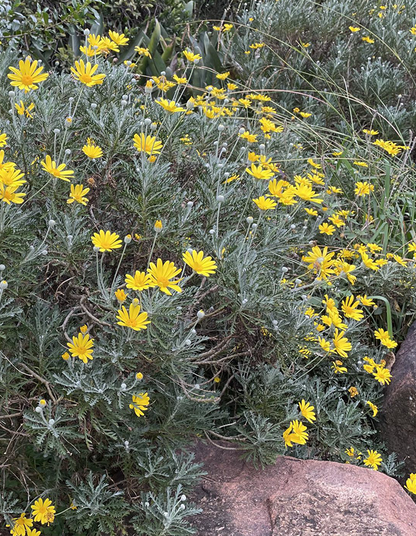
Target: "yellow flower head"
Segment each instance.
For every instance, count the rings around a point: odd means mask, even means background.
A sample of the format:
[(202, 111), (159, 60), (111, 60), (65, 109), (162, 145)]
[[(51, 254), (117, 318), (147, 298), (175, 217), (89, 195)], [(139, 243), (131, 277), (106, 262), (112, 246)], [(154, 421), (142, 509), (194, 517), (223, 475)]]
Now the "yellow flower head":
[(0, 200), (9, 205), (13, 203), (20, 206), (23, 202), (23, 198), (26, 194), (22, 192), (16, 192), (17, 186), (5, 186), (2, 184), (0, 184)]
[(210, 256), (204, 257), (204, 252), (202, 251), (197, 252), (196, 250), (192, 250), (192, 252), (187, 251), (183, 255), (183, 259), (186, 264), (191, 267), (194, 271), (200, 275), (208, 277), (216, 272), (217, 266)]
[(382, 385), (389, 384), (391, 381), (392, 376), (391, 375), (390, 371), (382, 365), (381, 364), (379, 365), (375, 365), (375, 369), (372, 373), (375, 379)]
[(337, 360), (333, 362), (331, 368), (333, 369), (335, 374), (340, 374), (345, 373), (347, 372), (347, 368), (343, 366), (341, 365), (343, 365), (342, 361), (338, 360)]
[(195, 54), (189, 51), (185, 50), (183, 53), (187, 60), (192, 63), (196, 63), (203, 58), (202, 57), (200, 54)]
[(169, 261), (164, 262), (159, 258), (155, 264), (151, 262), (148, 272), (151, 277), (151, 281), (153, 286), (157, 286), (160, 290), (166, 294), (171, 295), (170, 288), (178, 292), (182, 292), (182, 288), (177, 284), (183, 279), (171, 280), (182, 271), (176, 268), (173, 262)]
[(364, 316), (362, 310), (358, 308), (360, 304), (359, 302), (354, 300), (354, 296), (350, 295), (343, 300), (341, 308), (346, 318), (350, 318), (357, 321), (361, 320)]
[(376, 339), (380, 340), (381, 344), (387, 347), (388, 348), (394, 348), (398, 345), (397, 344), (394, 340), (390, 338), (390, 336), (388, 332), (381, 328), (380, 329), (375, 331), (374, 334)]
[(90, 33), (88, 37), (88, 44), (97, 49), (98, 49), (100, 41), (101, 41), (101, 36)]
[(410, 492), (414, 494), (416, 494), (416, 474), (410, 474), (409, 478), (406, 481), (406, 483), (404, 487)]
[(181, 112), (186, 111), (185, 108), (178, 106), (177, 105), (173, 100), (171, 101), (167, 99), (160, 99), (156, 101), (154, 101), (158, 104), (165, 110), (171, 113)]
[(249, 174), (255, 178), (264, 180), (268, 180), (272, 179), (274, 175), (273, 171), (263, 167), (261, 163), (257, 166), (253, 163), (250, 168), (246, 168), (245, 171)]
[(374, 130), (370, 129), (363, 129), (363, 132), (368, 135), (371, 136), (379, 134), (379, 131)]
[(136, 331), (147, 329), (147, 325), (151, 322), (147, 319), (149, 314), (146, 312), (140, 312), (141, 308), (139, 304), (131, 303), (128, 312), (124, 305), (118, 312), (117, 319), (119, 320), (117, 323), (118, 325), (127, 327), (132, 329)]
[(74, 174), (74, 171), (70, 170), (65, 170), (67, 164), (62, 164), (58, 165), (55, 161), (54, 162), (48, 154), (45, 158), (45, 161), (42, 161), (41, 164), (44, 170), (55, 177), (65, 181), (70, 182), (70, 179), (68, 178)]
[(325, 222), (320, 225), (319, 224), (319, 228), (320, 234), (325, 234), (331, 236), (336, 230), (335, 226), (329, 224)]
[(75, 357), (79, 357), (84, 363), (88, 363), (88, 359), (92, 360), (93, 346), (93, 339), (90, 339), (89, 334), (84, 335), (80, 332), (77, 336), (72, 336), (72, 343), (68, 342), (67, 345), (72, 356)]
[(103, 153), (101, 148), (95, 144), (95, 142), (89, 138), (88, 137), (86, 145), (83, 146), (82, 150), (86, 156), (90, 158), (91, 159), (96, 159), (102, 157)]
[(287, 447), (293, 447), (292, 443), (302, 444), (301, 445), (305, 444), (308, 439), (308, 433), (306, 432), (307, 428), (299, 420), (295, 420), (290, 422), (289, 428), (283, 433), (283, 438)]
[(313, 190), (311, 184), (302, 183), (298, 183), (294, 189), (295, 195), (302, 199), (302, 200), (320, 204), (323, 202), (323, 199), (319, 198), (317, 193)]
[(98, 68), (98, 63), (92, 66), (90, 62), (85, 63), (82, 59), (75, 62), (75, 68), (71, 66), (71, 71), (75, 79), (86, 85), (88, 87), (92, 87), (96, 85), (101, 85), (106, 75), (104, 74), (94, 74)]
[(268, 198), (266, 198), (263, 196), (260, 197), (255, 199), (253, 199), (253, 201), (261, 211), (273, 210), (276, 208), (277, 204), (275, 200)]
[(49, 75), (48, 73), (42, 73), (44, 67), (38, 67), (38, 61), (36, 60), (32, 62), (31, 58), (27, 57), (25, 61), (21, 60), (19, 62), (19, 69), (13, 67), (9, 67), (13, 74), (8, 74), (8, 78), (11, 80), (11, 85), (27, 92), (38, 89), (37, 84), (47, 79)]
[(93, 57), (102, 53), (101, 52), (98, 48), (94, 47), (89, 44), (88, 47), (84, 46), (80, 46), (80, 51), (85, 55), (88, 57)]
[(151, 279), (150, 275), (144, 272), (136, 271), (133, 276), (128, 274), (126, 275), (125, 280), (127, 288), (138, 291), (142, 291), (154, 286)]
[(112, 249), (117, 249), (122, 247), (122, 242), (119, 237), (116, 233), (112, 233), (109, 231), (104, 232), (103, 230), (100, 230), (99, 233), (94, 233), (91, 239), (95, 247), (98, 247), (100, 252), (104, 252), (114, 250)]
[(134, 409), (136, 415), (139, 417), (143, 416), (144, 414), (143, 412), (147, 410), (150, 402), (150, 397), (149, 399), (148, 393), (140, 393), (137, 395), (132, 395), (132, 401), (133, 403), (129, 405), (129, 409)]
[(368, 456), (363, 460), (365, 465), (369, 467), (371, 467), (375, 470), (378, 470), (378, 466), (381, 464), (382, 460), (381, 455), (376, 451), (371, 450), (367, 450)]
[(113, 31), (110, 30), (109, 33), (110, 38), (116, 45), (121, 46), (127, 45), (129, 41), (130, 40), (123, 35), (125, 34), (118, 34), (117, 32)]
[[(24, 178), (23, 180), (24, 174), (18, 169), (16, 169), (12, 163), (8, 163), (4, 165), (3, 169), (0, 169), (0, 184), (5, 186), (16, 187), (16, 189), (27, 182)], [(0, 152), (4, 154), (3, 150)]]
[(318, 246), (314, 246), (307, 256), (302, 257), (302, 261), (308, 263), (308, 269), (312, 270), (318, 275), (317, 279), (319, 280), (328, 278), (328, 276), (334, 273), (332, 257), (336, 254), (334, 252), (328, 253), (328, 248), (326, 247), (322, 249)]
[(348, 356), (347, 352), (351, 351), (352, 347), (351, 343), (350, 343), (346, 337), (344, 337), (345, 331), (339, 332), (338, 328), (336, 328), (334, 334), (333, 342), (335, 350), (341, 357), (348, 357)]
[(371, 195), (369, 194), (374, 191), (374, 185), (371, 184), (365, 181), (364, 182), (360, 181), (356, 181), (358, 182), (355, 185), (355, 189), (354, 191), (357, 196), (362, 197), (367, 195)]
[(76, 202), (85, 206), (86, 206), (89, 200), (88, 199), (88, 198), (84, 196), (90, 191), (90, 188), (86, 188), (81, 184), (75, 185), (71, 184), (70, 189), (71, 187), (70, 195), (67, 201), (68, 204), (73, 204), (71, 203)]
[(136, 45), (135, 50), (139, 55), (148, 57), (151, 59), (152, 57), (150, 51), (146, 48), (137, 46)]
[(246, 131), (241, 134), (238, 134), (239, 137), (246, 140), (246, 141), (250, 143), (254, 143), (257, 142), (257, 135), (255, 134), (250, 134), (250, 132), (248, 131)]
[(34, 521), (37, 522), (41, 522), (42, 525), (46, 524), (48, 525), (54, 521), (55, 512), (55, 508), (52, 504), (51, 500), (47, 498), (43, 501), (40, 497), (31, 507), (33, 511)]
[(22, 100), (20, 100), (20, 104), (16, 103), (15, 102), (15, 107), (19, 115), (25, 115), (29, 118), (33, 118), (33, 115), (29, 112), (33, 111), (35, 106), (33, 102), (26, 106), (25, 105)]
[(302, 416), (311, 423), (316, 420), (316, 416), (314, 410), (316, 408), (309, 403), (305, 402), (305, 400), (302, 400), (299, 404), (299, 406)]
[(128, 295), (124, 290), (125, 289), (117, 289), (114, 294), (119, 303), (122, 303), (127, 299)]
[(103, 53), (107, 54), (111, 51), (115, 52), (119, 52), (119, 48), (117, 44), (109, 38), (107, 37), (103, 37), (99, 42), (98, 46), (98, 50)]
[(133, 139), (135, 148), (139, 152), (144, 152), (150, 155), (155, 155), (160, 154), (162, 147), (162, 142), (156, 140), (156, 138), (151, 136), (145, 136), (143, 133), (139, 134), (135, 134)]
[(11, 531), (12, 536), (25, 536), (27, 530), (28, 531), (29, 531), (33, 524), (33, 519), (26, 519), (26, 514), (22, 513), (19, 518), (13, 518), (13, 525)]
[(373, 144), (373, 145), (378, 146), (385, 150), (389, 155), (395, 156), (401, 152), (401, 151), (404, 147), (403, 146), (399, 146), (393, 142), (391, 141), (385, 141), (381, 139), (377, 139)]

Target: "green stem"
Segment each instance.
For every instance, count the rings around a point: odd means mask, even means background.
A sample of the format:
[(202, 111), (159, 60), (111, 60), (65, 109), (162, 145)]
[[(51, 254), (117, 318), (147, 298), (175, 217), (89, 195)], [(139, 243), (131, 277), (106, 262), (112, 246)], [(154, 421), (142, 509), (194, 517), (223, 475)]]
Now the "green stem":
[(148, 259), (147, 266), (147, 270), (149, 267), (151, 259), (154, 249), (158, 233), (155, 233), (155, 235), (151, 249)]
[(125, 243), (124, 246), (115, 274), (112, 281), (110, 293), (112, 294), (113, 290), (113, 287), (121, 265), (122, 260), (124, 256), (125, 251), (127, 246), (127, 243)]
[(376, 299), (381, 300), (385, 303), (386, 307), (387, 324), (389, 336), (390, 338), (394, 338), (393, 337), (392, 316), (390, 303), (389, 302), (384, 296), (380, 296), (376, 295), (378, 296), (370, 296), (369, 299)]

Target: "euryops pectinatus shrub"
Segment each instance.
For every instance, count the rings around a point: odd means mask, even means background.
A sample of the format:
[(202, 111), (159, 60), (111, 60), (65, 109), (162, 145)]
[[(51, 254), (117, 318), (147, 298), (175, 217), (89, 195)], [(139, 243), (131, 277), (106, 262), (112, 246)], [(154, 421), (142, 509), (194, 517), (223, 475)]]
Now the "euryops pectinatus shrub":
[[(214, 24), (211, 42), (190, 41), (167, 71), (151, 77), (138, 74), (141, 59), (153, 60), (151, 50), (141, 45), (127, 62), (113, 62), (130, 38), (113, 32), (103, 37), (87, 33), (81, 56), (69, 71), (48, 71), (32, 57), (20, 58), (4, 48), (0, 60), (0, 260), (1, 512), (13, 536), (109, 534), (180, 535), (193, 533), (185, 518), (195, 512), (186, 495), (203, 471), (186, 448), (195, 438), (231, 440), (253, 463), (272, 463), (279, 454), (344, 461), (395, 474), (398, 465), (377, 436), (377, 414), (384, 386), (390, 382), (392, 356), (414, 315), (416, 238), (413, 230), (415, 170), (411, 155), (415, 104), (411, 86), (416, 44), (412, 4), (368, 7), (368, 2), (285, 2), (257, 2), (236, 21)], [(206, 66), (212, 46), (224, 67), (215, 72)], [(412, 473), (406, 485), (410, 492), (416, 490), (416, 477)], [(198, 82), (208, 75), (213, 83), (201, 87)]]

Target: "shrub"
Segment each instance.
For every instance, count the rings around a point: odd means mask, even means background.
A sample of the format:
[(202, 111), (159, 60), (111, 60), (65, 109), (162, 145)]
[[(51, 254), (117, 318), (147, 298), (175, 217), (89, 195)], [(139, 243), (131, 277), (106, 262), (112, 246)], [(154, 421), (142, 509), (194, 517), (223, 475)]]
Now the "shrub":
[[(393, 352), (414, 315), (414, 171), (406, 129), (413, 125), (412, 94), (402, 96), (407, 106), (392, 108), (393, 93), (407, 87), (409, 64), (388, 60), (382, 52), (361, 68), (368, 41), (356, 42), (348, 13), (355, 11), (378, 29), (378, 14), (367, 15), (362, 5), (351, 2), (341, 18), (337, 3), (299, 3), (293, 15), (287, 2), (264, 1), (239, 14), (239, 19), (210, 30), (208, 23), (181, 54), (173, 54), (165, 74), (150, 77), (147, 68), (157, 68), (150, 50), (142, 45), (128, 61), (112, 61), (126, 45), (118, 34), (99, 40), (91, 35), (84, 44), (99, 47), (66, 72), (44, 71), (29, 58), (19, 66), (11, 49), (0, 58), (0, 111), (2, 120), (0, 164), (0, 253), (1, 391), (0, 440), (4, 446), (0, 511), (15, 535), (34, 522), (36, 530), (53, 521), (53, 529), (70, 534), (126, 534), (179, 535), (193, 533), (186, 517), (196, 512), (186, 495), (204, 471), (187, 449), (194, 438), (233, 440), (255, 464), (271, 463), (281, 454), (345, 461), (396, 474), (400, 468), (393, 453), (387, 453), (376, 432), (377, 415), (384, 385), (389, 384)], [(396, 17), (393, 6), (385, 15), (388, 36), (408, 19)], [(317, 42), (318, 23), (331, 34), (335, 20), (337, 39)], [(271, 37), (280, 20), (289, 33), (280, 39)], [(374, 82), (397, 72), (392, 82)], [(348, 64), (352, 78), (342, 80)]]

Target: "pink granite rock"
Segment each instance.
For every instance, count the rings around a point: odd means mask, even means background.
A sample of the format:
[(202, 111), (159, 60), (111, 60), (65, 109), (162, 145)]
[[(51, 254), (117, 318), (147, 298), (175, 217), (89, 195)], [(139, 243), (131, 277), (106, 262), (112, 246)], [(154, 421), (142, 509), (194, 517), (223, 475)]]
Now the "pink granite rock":
[(191, 520), (199, 536), (388, 536), (416, 536), (416, 506), (397, 481), (373, 470), (340, 463), (280, 457), (275, 465), (259, 470), (240, 460), (240, 452), (233, 450), (223, 450), (233, 445), (221, 442), (221, 448), (198, 443), (195, 449), (197, 461), (203, 461), (208, 474), (194, 492), (193, 500), (205, 511)]

